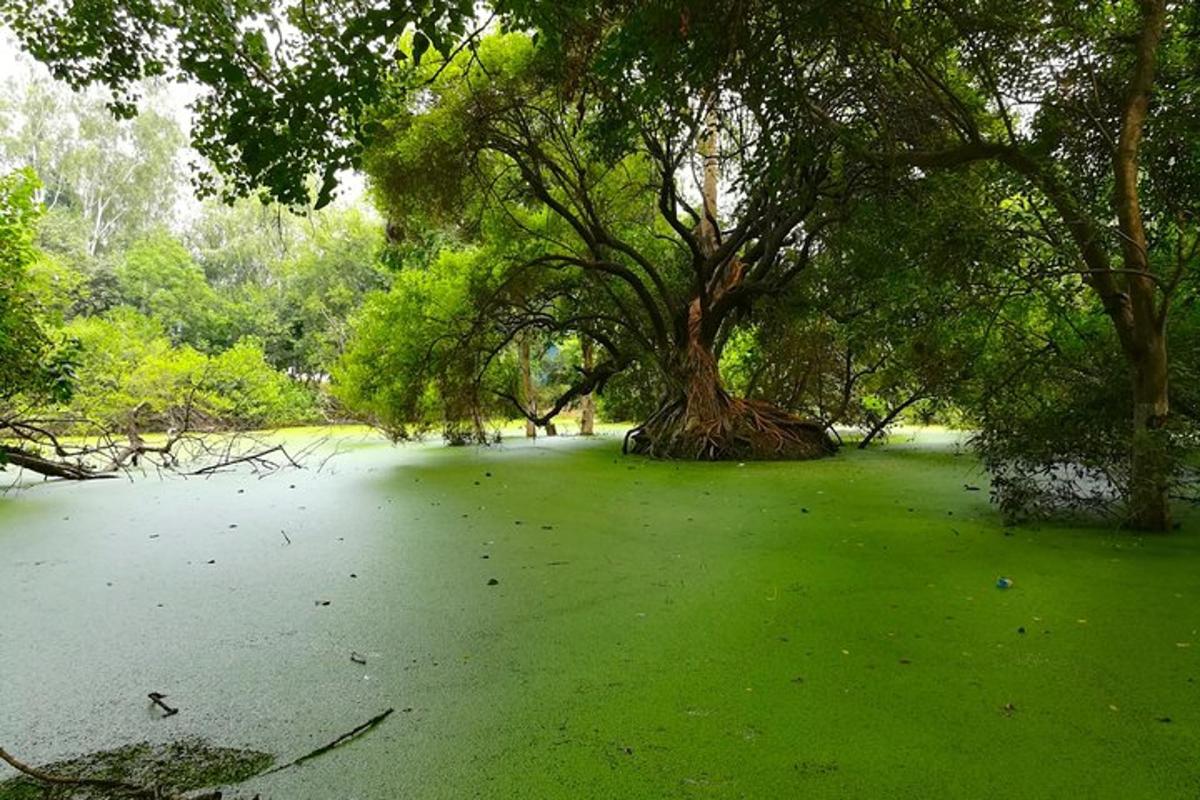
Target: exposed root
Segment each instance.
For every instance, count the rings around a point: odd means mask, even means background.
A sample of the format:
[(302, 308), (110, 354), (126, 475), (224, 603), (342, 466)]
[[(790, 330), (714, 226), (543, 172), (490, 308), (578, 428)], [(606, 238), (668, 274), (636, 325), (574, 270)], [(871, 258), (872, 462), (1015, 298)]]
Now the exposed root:
[(680, 398), (663, 406), (641, 425), (626, 433), (623, 451), (655, 457), (697, 460), (801, 460), (819, 458), (833, 454), (838, 449), (821, 424), (796, 417), (777, 407), (762, 401), (732, 398), (720, 391), (717, 412), (699, 416), (690, 412), (686, 399)]

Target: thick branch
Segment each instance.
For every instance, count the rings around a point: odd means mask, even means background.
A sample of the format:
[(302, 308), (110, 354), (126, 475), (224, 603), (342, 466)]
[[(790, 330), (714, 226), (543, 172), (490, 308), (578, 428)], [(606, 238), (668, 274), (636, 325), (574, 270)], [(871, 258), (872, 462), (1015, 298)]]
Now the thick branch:
[[(1149, 272), (1148, 247), (1138, 194), (1138, 157), (1145, 126), (1154, 79), (1157, 50), (1165, 27), (1165, 0), (1141, 0), (1142, 26), (1137, 38), (1135, 62), (1121, 113), (1117, 147), (1114, 153), (1114, 203), (1120, 229), (1123, 258), (1127, 269)], [(1133, 275), (1129, 280), (1135, 318), (1150, 320), (1155, 317), (1153, 286), (1145, 277)]]
[(66, 462), (54, 461), (22, 449), (6, 446), (0, 446), (0, 463), (10, 464), (48, 477), (79, 481), (117, 477), (113, 472), (99, 472)]
[(584, 378), (572, 386), (558, 398), (547, 413), (540, 416), (530, 413), (520, 401), (510, 393), (496, 391), (497, 396), (507, 399), (520, 411), (522, 416), (537, 426), (543, 427), (553, 420), (559, 413), (578, 397), (602, 391), (604, 386), (610, 378), (625, 369), (627, 362), (610, 361), (598, 365), (590, 371), (579, 370)]

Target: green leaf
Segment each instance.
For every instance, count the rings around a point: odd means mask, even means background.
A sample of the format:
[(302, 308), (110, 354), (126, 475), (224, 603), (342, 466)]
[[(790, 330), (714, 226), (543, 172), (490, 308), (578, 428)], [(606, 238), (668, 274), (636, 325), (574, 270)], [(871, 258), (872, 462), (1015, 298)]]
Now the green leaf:
[(413, 41), (413, 60), (415, 65), (419, 66), (423, 55), (430, 48), (430, 39), (423, 33), (419, 31), (414, 34)]

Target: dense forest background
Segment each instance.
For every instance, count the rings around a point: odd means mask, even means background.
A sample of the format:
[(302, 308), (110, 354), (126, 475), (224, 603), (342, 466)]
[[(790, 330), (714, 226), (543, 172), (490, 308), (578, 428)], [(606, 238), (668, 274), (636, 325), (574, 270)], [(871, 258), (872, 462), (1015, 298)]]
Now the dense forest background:
[(44, 413), (124, 429), (163, 430), (177, 423), (181, 405), (190, 402), (204, 424), (227, 427), (268, 427), (316, 422), (341, 416), (325, 390), (332, 367), (346, 345), (351, 315), (368, 292), (388, 287), (392, 275), (383, 258), (383, 225), (364, 203), (348, 203), (302, 216), (254, 198), (232, 205), (194, 200), (189, 182), (186, 123), (165, 87), (151, 88), (136, 118), (115, 120), (100, 92), (76, 94), (30, 65), (24, 79), (9, 79), (0, 98), (0, 159), (14, 174), (7, 180), (32, 203), (26, 221), (36, 229), (37, 256), (29, 269), (29, 290), (59, 359), (69, 360), (75, 388), (69, 401), (42, 408)]

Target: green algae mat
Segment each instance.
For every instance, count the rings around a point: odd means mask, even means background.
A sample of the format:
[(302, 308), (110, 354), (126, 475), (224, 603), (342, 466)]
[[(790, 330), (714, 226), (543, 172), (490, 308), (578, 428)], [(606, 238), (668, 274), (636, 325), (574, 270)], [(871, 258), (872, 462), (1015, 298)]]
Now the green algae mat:
[[(185, 740), (160, 746), (138, 743), (47, 765), (40, 771), (55, 777), (86, 778), (118, 782), (133, 787), (153, 787), (165, 797), (174, 797), (203, 787), (243, 781), (269, 768), (273, 760), (269, 755), (225, 748), (215, 748), (200, 740)], [(23, 776), (0, 782), (0, 800), (101, 800), (112, 797), (129, 797), (130, 791), (67, 783), (47, 783)]]
[[(1140, 536), (1100, 526), (1003, 526), (974, 462), (943, 437), (925, 437), (811, 463), (677, 464), (621, 456), (617, 439), (512, 441), (494, 448), (393, 447), (361, 438), (322, 468), (276, 475), (38, 487), (0, 502), (0, 744), (29, 763), (45, 764), (142, 742), (161, 748), (191, 737), (287, 762), (390, 707), (397, 712), (364, 737), (292, 769), (231, 786), (225, 797), (300, 798), (1042, 798), (1195, 798), (1200, 796), (1200, 516), (1181, 508), (1182, 529), (1169, 536)], [(145, 699), (149, 691), (165, 693), (180, 713), (166, 718)]]

